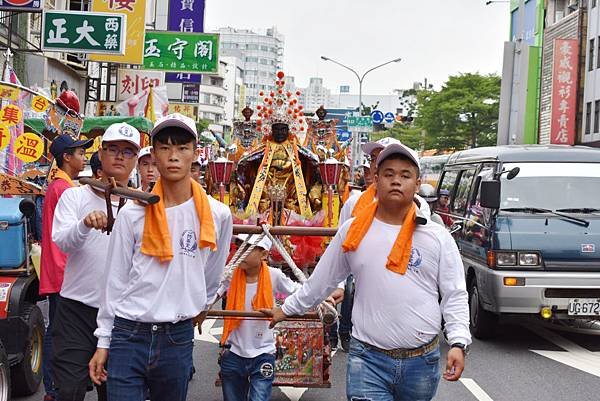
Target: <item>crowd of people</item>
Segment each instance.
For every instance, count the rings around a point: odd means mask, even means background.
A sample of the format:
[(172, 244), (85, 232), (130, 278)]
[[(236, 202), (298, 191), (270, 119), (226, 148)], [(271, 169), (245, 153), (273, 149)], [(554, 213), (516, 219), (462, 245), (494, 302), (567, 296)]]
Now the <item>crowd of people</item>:
[[(402, 400), (429, 400), (435, 395), (440, 377), (453, 382), (462, 375), (466, 350), (470, 342), (467, 297), (463, 268), (456, 245), (444, 225), (433, 223), (431, 211), (443, 208), (443, 193), (436, 209), (430, 209), (430, 198), (419, 197), (419, 159), (417, 153), (390, 137), (362, 146), (370, 161), (364, 172), (365, 190), (351, 195), (341, 210), (338, 230), (307, 282), (301, 286), (268, 264), (271, 242), (268, 237), (232, 235), (232, 216), (228, 207), (207, 195), (200, 183), (198, 136), (193, 120), (175, 113), (158, 120), (150, 134), (152, 146), (140, 149), (140, 133), (127, 123), (112, 124), (104, 133), (99, 151), (89, 160), (95, 178), (105, 180), (112, 176), (118, 185), (127, 186), (132, 171), (137, 167), (141, 191), (151, 191), (161, 197), (158, 203), (147, 206), (113, 197), (110, 202), (116, 221), (109, 236), (105, 194), (88, 185), (78, 186), (73, 182), (84, 168), (84, 153), (91, 143), (63, 135), (56, 138), (50, 150), (59, 169), (46, 193), (44, 204), (40, 294), (49, 298), (50, 310), (45, 346), (44, 373), (45, 401), (81, 401), (94, 384), (100, 401), (186, 400), (193, 365), (192, 354), (195, 325), (199, 330), (209, 308), (226, 292), (225, 310), (261, 310), (266, 320), (225, 319), (221, 347), (220, 364), (223, 396), (226, 401), (269, 400), (276, 371), (274, 325), (292, 315), (302, 314), (325, 300), (334, 304), (343, 298), (340, 288), (353, 282), (354, 297), (345, 297), (339, 328), (340, 345), (348, 352), (347, 399)], [(221, 281), (232, 241), (252, 246), (228, 282)], [(443, 373), (439, 370), (442, 321), (450, 348)], [(275, 293), (290, 295), (280, 308), (274, 304)]]

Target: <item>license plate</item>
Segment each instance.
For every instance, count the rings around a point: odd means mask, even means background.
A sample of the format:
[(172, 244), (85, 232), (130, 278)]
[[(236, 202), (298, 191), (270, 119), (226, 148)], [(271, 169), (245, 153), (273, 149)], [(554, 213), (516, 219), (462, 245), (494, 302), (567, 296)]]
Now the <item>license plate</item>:
[(577, 316), (600, 316), (600, 299), (569, 299), (568, 315)]

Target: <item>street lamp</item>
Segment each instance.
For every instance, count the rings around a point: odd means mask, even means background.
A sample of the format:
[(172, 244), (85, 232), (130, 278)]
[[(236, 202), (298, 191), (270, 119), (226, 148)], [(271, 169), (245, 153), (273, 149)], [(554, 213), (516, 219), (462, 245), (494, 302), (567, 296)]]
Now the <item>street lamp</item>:
[[(365, 77), (368, 73), (379, 68), (392, 63), (400, 62), (402, 58), (397, 58), (386, 62), (376, 66), (369, 69), (360, 76), (355, 70), (337, 61), (327, 57), (321, 55), (321, 59), (325, 61), (329, 61), (342, 67), (350, 71), (357, 77), (359, 84), (359, 105), (358, 110), (359, 116), (362, 116), (363, 109), (362, 104), (362, 84)], [(360, 141), (355, 139), (352, 144), (352, 155), (353, 163), (355, 167), (359, 165), (358, 158), (360, 151)]]

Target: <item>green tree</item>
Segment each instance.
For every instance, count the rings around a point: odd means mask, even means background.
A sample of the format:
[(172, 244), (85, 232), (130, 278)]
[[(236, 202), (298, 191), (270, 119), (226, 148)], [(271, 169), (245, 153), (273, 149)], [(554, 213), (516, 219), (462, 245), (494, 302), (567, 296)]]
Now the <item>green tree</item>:
[(439, 92), (424, 90), (417, 93), (417, 115), (415, 121), (416, 126), (426, 131), (426, 143), (433, 148), (443, 150), (495, 145), (496, 141), (499, 107), (500, 87), (500, 77), (494, 74), (486, 75), (481, 75), (477, 73), (468, 73), (450, 77)]
[(389, 129), (375, 132), (371, 136), (371, 141), (376, 141), (385, 137), (391, 137), (399, 140), (404, 144), (409, 147), (416, 150), (429, 149), (433, 146), (431, 137), (425, 135), (425, 131), (418, 127), (411, 125), (395, 123), (393, 127)]

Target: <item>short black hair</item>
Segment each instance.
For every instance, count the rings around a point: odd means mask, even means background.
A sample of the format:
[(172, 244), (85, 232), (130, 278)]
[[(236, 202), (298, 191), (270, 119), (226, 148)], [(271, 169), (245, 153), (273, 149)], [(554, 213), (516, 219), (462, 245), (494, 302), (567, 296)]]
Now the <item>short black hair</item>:
[(420, 175), (419, 173), (420, 171), (419, 166), (417, 166), (411, 158), (403, 154), (399, 153), (392, 153), (384, 159), (379, 162), (377, 166), (377, 173), (379, 174), (381, 167), (385, 161), (392, 160), (404, 160), (410, 162), (413, 167), (415, 167), (416, 171), (417, 179)]
[(193, 143), (195, 148), (198, 145), (193, 135), (185, 129), (178, 127), (168, 127), (163, 129), (162, 129), (157, 133), (153, 135), (152, 140), (153, 146), (157, 142), (164, 144), (182, 145), (190, 143)]
[(62, 168), (64, 164), (64, 160), (63, 155), (66, 154), (70, 155), (74, 155), (77, 148), (66, 148), (64, 152), (60, 154), (55, 157), (56, 163), (58, 168), (62, 169)]

